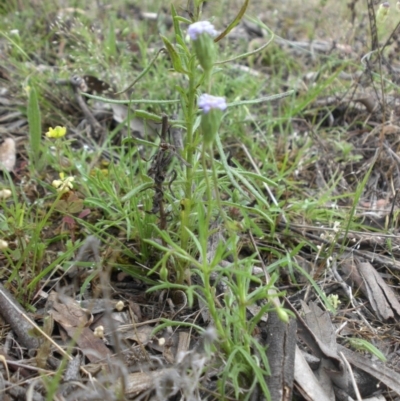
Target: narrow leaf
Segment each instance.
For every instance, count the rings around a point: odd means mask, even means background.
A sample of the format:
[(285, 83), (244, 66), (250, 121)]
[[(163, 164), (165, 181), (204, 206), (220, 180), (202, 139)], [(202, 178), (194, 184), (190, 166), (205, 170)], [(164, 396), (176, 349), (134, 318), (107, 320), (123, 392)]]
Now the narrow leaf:
[(171, 43), (165, 36), (161, 35), (160, 35), (169, 54), (170, 55), (174, 70), (177, 72), (187, 74), (187, 72), (182, 66), (182, 64), (179, 55)]
[(178, 16), (175, 8), (173, 4), (171, 4), (171, 13), (173, 22), (174, 30), (176, 37), (183, 38), (181, 29), (180, 28), (179, 21), (177, 18)]
[(354, 338), (350, 338), (348, 339), (350, 343), (354, 348), (364, 350), (374, 355), (383, 362), (386, 362), (387, 360), (384, 354), (377, 348), (369, 342), (363, 339)]
[[(137, 103), (144, 104), (173, 104), (178, 103), (181, 101), (179, 99), (175, 100), (163, 100), (141, 99), (118, 100), (109, 98), (101, 97), (96, 95), (92, 95), (87, 93), (82, 93), (84, 96), (98, 101), (110, 104), (139, 104)], [(121, 92), (118, 93), (122, 93), (129, 89), (129, 88)], [(130, 88), (133, 85), (131, 84)]]
[(29, 91), (28, 105), (27, 112), (29, 128), (30, 154), (31, 154), (32, 162), (36, 164), (40, 157), (41, 139), (41, 116), (37, 93), (36, 89), (32, 86)]
[(155, 114), (148, 112), (144, 110), (137, 110), (134, 112), (134, 116), (142, 119), (154, 121), (158, 123), (161, 123), (162, 119), (161, 117)]
[(239, 12), (235, 18), (228, 26), (219, 36), (214, 39), (214, 42), (217, 42), (224, 38), (232, 29), (240, 23), (240, 21), (244, 15), (248, 6), (249, 2), (249, 0), (245, 0), (245, 2), (239, 11)]

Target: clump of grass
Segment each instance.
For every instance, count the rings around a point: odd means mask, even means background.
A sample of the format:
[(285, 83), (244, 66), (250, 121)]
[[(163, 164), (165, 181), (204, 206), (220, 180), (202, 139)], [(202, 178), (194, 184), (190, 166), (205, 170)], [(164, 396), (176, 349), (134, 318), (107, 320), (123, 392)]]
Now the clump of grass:
[[(184, 290), (187, 294), (191, 306), (196, 299), (206, 306), (211, 318), (211, 323), (216, 329), (221, 350), (228, 362), (222, 381), (232, 380), (235, 385), (235, 396), (240, 397), (241, 387), (257, 385), (261, 387), (266, 397), (270, 397), (263, 377), (268, 374), (268, 363), (264, 356), (261, 366), (255, 359), (254, 349), (262, 350), (262, 346), (254, 340), (252, 333), (263, 313), (257, 315), (249, 322), (246, 308), (260, 301), (264, 302), (263, 312), (277, 308), (281, 317), (289, 318), (280, 305), (277, 292), (271, 291), (277, 277), (275, 274), (266, 284), (252, 274), (252, 269), (257, 260), (253, 257), (239, 259), (239, 236), (231, 221), (227, 218), (224, 204), (221, 199), (225, 189), (223, 176), (230, 177), (235, 186), (239, 187), (238, 178), (256, 197), (260, 193), (247, 178), (240, 166), (233, 168), (225, 164), (216, 164), (214, 157), (214, 143), (217, 136), (222, 114), (227, 107), (224, 99), (209, 95), (218, 93), (217, 76), (214, 76), (215, 45), (213, 41), (214, 28), (206, 22), (200, 22), (189, 26), (193, 46), (188, 46), (181, 28), (181, 22), (192, 23), (177, 15), (173, 6), (172, 13), (176, 45), (166, 37), (162, 37), (175, 71), (184, 76), (186, 85), (176, 87), (181, 99), (183, 114), (182, 126), (184, 130), (182, 155), (184, 159), (180, 192), (184, 196), (183, 209), (180, 215), (180, 242), (172, 230), (156, 229), (153, 235), (162, 239), (161, 243), (149, 238), (145, 241), (161, 252), (161, 259), (149, 273), (159, 273), (161, 283), (152, 287), (150, 291), (169, 290)], [(215, 295), (215, 280), (219, 275), (219, 280), (226, 281), (227, 288), (224, 300), (229, 310), (219, 308)], [(212, 222), (222, 221), (221, 240), (210, 244), (210, 234), (213, 235)], [(136, 111), (136, 115), (157, 120), (156, 116), (147, 114), (143, 111)], [(156, 330), (179, 323), (165, 320)], [(234, 261), (224, 268), (220, 267), (228, 256)], [(200, 93), (203, 111), (199, 114), (197, 105)], [(223, 149), (219, 148), (220, 156), (226, 158)], [(188, 284), (195, 277), (198, 285)], [(164, 178), (159, 171), (155, 180)], [(250, 104), (265, 100), (255, 100), (245, 103)], [(221, 39), (229, 31), (229, 27), (220, 37)], [(164, 159), (160, 156), (156, 161), (162, 163)], [(204, 331), (197, 324), (196, 330)], [(241, 105), (240, 101), (231, 107)]]

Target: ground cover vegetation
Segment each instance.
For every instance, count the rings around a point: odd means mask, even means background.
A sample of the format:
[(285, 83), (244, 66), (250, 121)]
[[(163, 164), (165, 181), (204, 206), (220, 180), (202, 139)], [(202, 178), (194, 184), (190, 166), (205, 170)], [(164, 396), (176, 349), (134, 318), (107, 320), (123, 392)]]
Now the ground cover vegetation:
[(381, 400), (400, 397), (396, 326), (400, 313), (397, 297), (399, 267), (398, 213), (399, 207), (398, 38), (399, 4), (350, 1), (245, 1), (116, 1), (111, 4), (78, 0), (61, 2), (16, 0), (0, 2), (0, 362), (0, 395), (10, 400), (115, 400), (120, 399), (185, 400), (335, 400), (366, 397), (378, 391)]

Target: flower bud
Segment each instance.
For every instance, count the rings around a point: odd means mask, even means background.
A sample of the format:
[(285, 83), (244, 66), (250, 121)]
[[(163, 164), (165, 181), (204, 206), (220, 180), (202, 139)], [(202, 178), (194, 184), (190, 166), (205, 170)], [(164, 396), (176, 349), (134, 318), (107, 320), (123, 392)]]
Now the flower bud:
[(216, 50), (213, 38), (217, 35), (217, 33), (213, 25), (208, 21), (200, 21), (190, 25), (188, 29), (188, 34), (193, 44), (194, 50), (200, 64), (204, 71), (209, 72), (212, 68), (216, 58)]
[(166, 282), (167, 280), (168, 282), (168, 269), (164, 266), (162, 266), (160, 270), (160, 276), (161, 280)]
[(276, 310), (276, 312), (279, 318), (282, 322), (287, 323), (289, 322), (289, 316), (287, 312), (284, 308), (280, 307), (279, 306)]
[(198, 100), (198, 107), (202, 110), (202, 114), (200, 126), (202, 130), (204, 141), (206, 145), (212, 144), (214, 140), (220, 125), (222, 117), (222, 113), (227, 107), (226, 101), (224, 97), (218, 97), (206, 94), (202, 94)]
[(377, 11), (376, 15), (376, 19), (377, 23), (380, 23), (384, 21), (387, 17), (389, 10), (390, 6), (389, 2), (383, 2), (385, 3), (381, 3)]

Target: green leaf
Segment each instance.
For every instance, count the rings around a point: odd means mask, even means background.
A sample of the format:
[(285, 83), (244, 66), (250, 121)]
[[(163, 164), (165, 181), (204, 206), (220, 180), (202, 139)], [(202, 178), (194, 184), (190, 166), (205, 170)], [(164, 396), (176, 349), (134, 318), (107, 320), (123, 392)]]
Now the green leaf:
[(187, 57), (191, 56), (190, 55), (190, 52), (184, 40), (184, 38), (178, 37), (176, 39), (177, 47), (181, 49), (186, 53)]
[(144, 110), (137, 110), (134, 112), (134, 116), (140, 118), (147, 120), (156, 121), (154, 122), (160, 123), (162, 122), (162, 118), (160, 116), (153, 113), (148, 112)]
[(174, 70), (177, 72), (182, 73), (188, 74), (188, 73), (183, 67), (178, 53), (171, 43), (165, 36), (161, 35), (160, 35), (169, 54), (170, 55)]
[(97, 270), (95, 270), (85, 279), (82, 285), (80, 290), (80, 294), (81, 296), (84, 294), (88, 287), (90, 283), (99, 273)]
[(179, 21), (177, 18), (178, 16), (175, 8), (173, 4), (171, 4), (171, 13), (173, 22), (174, 30), (176, 37), (183, 38), (182, 32), (180, 28)]
[(271, 101), (283, 98), (289, 96), (293, 95), (295, 92), (294, 90), (289, 90), (289, 91), (265, 97), (255, 98), (257, 99), (246, 100), (242, 100), (230, 103), (227, 104), (228, 107), (245, 105), (249, 105), (256, 104), (264, 102)]
[(32, 86), (29, 91), (28, 105), (27, 112), (29, 128), (30, 154), (32, 160), (36, 167), (38, 162), (40, 158), (41, 142), (41, 115), (36, 88)]
[(121, 198), (121, 202), (125, 202), (129, 200), (133, 197), (138, 195), (141, 192), (147, 189), (151, 188), (155, 187), (154, 186), (153, 182), (144, 182), (144, 183), (134, 188)]
[(364, 350), (374, 355), (383, 362), (386, 362), (387, 360), (385, 356), (379, 349), (374, 346), (369, 342), (363, 339), (350, 338), (348, 339), (350, 343), (354, 348)]
[(181, 16), (176, 16), (176, 20), (180, 22), (182, 22), (189, 25), (193, 23), (192, 22), (190, 19), (185, 18)]
[(235, 18), (228, 26), (219, 36), (214, 39), (214, 42), (217, 42), (224, 38), (233, 28), (239, 24), (246, 11), (248, 4), (249, 4), (249, 0), (245, 0), (245, 2), (239, 11), (239, 12)]
[(72, 202), (68, 205), (68, 212), (72, 214), (81, 212), (83, 209), (83, 200), (79, 199), (79, 200)]
[(138, 99), (120, 100), (102, 97), (86, 93), (82, 93), (83, 96), (102, 102), (110, 104), (173, 104), (178, 103), (180, 102), (179, 98), (178, 100), (166, 100)]
[(113, 14), (110, 19), (109, 31), (108, 32), (106, 52), (107, 51), (109, 57), (116, 57), (117, 55), (117, 39), (115, 31), (114, 21), (115, 17)]

